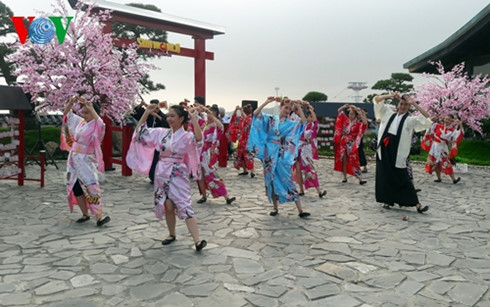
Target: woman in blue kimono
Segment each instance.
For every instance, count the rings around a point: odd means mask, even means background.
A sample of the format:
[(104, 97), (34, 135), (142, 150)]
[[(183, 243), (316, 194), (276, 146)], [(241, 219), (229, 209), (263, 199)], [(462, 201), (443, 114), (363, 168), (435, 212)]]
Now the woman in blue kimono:
[[(262, 113), (262, 109), (271, 102), (277, 100), (273, 97), (268, 97), (266, 101), (255, 110), (248, 140), (247, 149), (262, 161), (264, 172), (265, 187), (269, 202), (273, 202), (273, 209), (269, 214), (275, 217), (278, 213), (278, 202), (281, 203), (295, 201), (301, 219), (311, 214), (303, 211), (295, 183), (293, 179), (292, 166), (294, 165), (298, 152), (298, 146), (300, 137), (303, 131), (306, 119), (299, 101), (291, 101), (285, 98), (281, 103), (279, 116)], [(295, 121), (288, 119), (292, 111), (299, 115), (300, 121)]]

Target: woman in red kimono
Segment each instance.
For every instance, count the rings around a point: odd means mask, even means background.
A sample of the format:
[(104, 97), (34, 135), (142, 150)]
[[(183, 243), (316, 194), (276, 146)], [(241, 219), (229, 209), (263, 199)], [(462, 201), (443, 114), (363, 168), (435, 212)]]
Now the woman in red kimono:
[(254, 162), (252, 154), (246, 150), (251, 126), (252, 122), (252, 111), (253, 109), (251, 104), (248, 104), (242, 108), (243, 114), (245, 117), (241, 119), (239, 130), (239, 134), (238, 139), (239, 141), (236, 154), (234, 163), (234, 167), (238, 170), (243, 167), (243, 172), (238, 175), (248, 175), (249, 170), (253, 179), (255, 177), (254, 170)]
[[(336, 120), (334, 137), (335, 151), (334, 170), (344, 173), (342, 183), (347, 183), (347, 174), (355, 176), (359, 180), (359, 184), (363, 185), (367, 182), (362, 179), (358, 151), (359, 144), (367, 127), (367, 119), (363, 112), (354, 106), (346, 104), (338, 109), (339, 113)], [(345, 115), (344, 110), (350, 107), (348, 116)], [(361, 120), (358, 120), (358, 115), (361, 114)]]
[[(463, 137), (463, 127), (461, 121), (455, 120), (452, 115), (447, 115), (444, 120), (444, 124), (439, 123), (431, 127), (432, 136), (427, 136), (427, 138), (432, 140), (432, 142), (426, 164), (425, 169), (427, 173), (431, 174), (435, 170), (437, 178), (434, 182), (441, 182), (441, 171), (445, 174), (450, 176), (454, 184), (458, 183), (461, 179), (460, 177), (455, 178), (451, 160), (456, 156), (458, 147)], [(455, 130), (453, 124), (459, 125)]]

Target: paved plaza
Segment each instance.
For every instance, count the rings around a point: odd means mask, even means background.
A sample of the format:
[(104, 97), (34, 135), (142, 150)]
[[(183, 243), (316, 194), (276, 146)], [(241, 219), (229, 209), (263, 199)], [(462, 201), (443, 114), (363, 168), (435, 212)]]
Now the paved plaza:
[[(83, 224), (74, 223), (81, 215), (78, 210), (70, 214), (65, 198), (64, 177), (64, 162), (60, 162), (60, 171), (50, 164), (47, 169), (45, 189), (36, 182), (26, 182), (25, 186), (19, 188), (14, 181), (0, 181), (0, 305), (57, 306), (381, 306), (490, 306), (490, 233), (490, 168), (469, 167), (469, 173), (459, 174), (463, 180), (455, 186), (446, 175), (441, 183), (433, 183), (433, 177), (423, 173), (423, 164), (414, 164), (415, 181), (422, 204), (431, 206), (427, 214), (419, 214), (413, 209), (384, 209), (374, 200), (374, 162), (368, 165), (367, 184), (361, 187), (353, 176), (343, 185), (341, 173), (333, 173), (333, 160), (325, 159), (317, 162), (321, 186), (329, 192), (324, 199), (319, 199), (314, 190), (308, 190), (302, 200), (305, 210), (312, 214), (308, 219), (300, 219), (293, 203), (282, 204), (276, 217), (267, 215), (271, 208), (264, 194), (263, 177), (259, 169), (255, 178), (237, 176), (237, 171), (229, 167), (220, 169), (230, 195), (238, 198), (232, 205), (226, 205), (224, 199), (210, 199), (204, 204), (194, 203), (200, 197), (193, 182), (193, 201), (201, 235), (209, 244), (200, 254), (195, 251), (191, 237), (183, 221), (177, 221), (177, 240), (166, 247), (160, 243), (168, 235), (165, 222), (156, 220), (152, 210), (152, 187), (145, 176), (122, 177), (119, 170), (107, 173), (103, 186), (104, 211), (113, 219), (106, 227), (97, 228), (93, 219)], [(39, 167), (29, 166), (27, 172), (38, 173)]]

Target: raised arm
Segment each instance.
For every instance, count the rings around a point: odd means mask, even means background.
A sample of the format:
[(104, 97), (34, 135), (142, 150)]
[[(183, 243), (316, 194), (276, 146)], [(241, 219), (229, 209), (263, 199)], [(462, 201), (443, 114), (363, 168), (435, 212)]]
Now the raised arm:
[(338, 109), (338, 113), (341, 113), (342, 112), (346, 109), (350, 107), (350, 106), (349, 104), (345, 104)]
[(424, 117), (429, 118), (430, 116), (428, 112), (423, 108), (419, 106), (419, 105), (415, 100), (414, 98), (410, 96), (408, 99), (408, 102), (424, 116)]
[(74, 96), (70, 98), (68, 103), (65, 107), (63, 112), (63, 116), (64, 114), (65, 116), (70, 112), (72, 108), (74, 103), (78, 100), (78, 96)]
[(365, 111), (359, 108), (356, 108), (361, 120), (364, 125), (367, 125), (367, 117)]
[(206, 109), (206, 111), (208, 118), (211, 118), (219, 130), (221, 130), (223, 129), (223, 125), (219, 119), (215, 116), (214, 116), (213, 112), (212, 112), (208, 109)]
[(202, 133), (201, 129), (199, 125), (197, 111), (195, 108), (190, 109), (191, 123), (193, 126), (193, 131), (196, 141), (198, 142), (202, 140)]
[(393, 98), (399, 95), (398, 92), (393, 92), (388, 94), (382, 95), (378, 95), (374, 97), (375, 102), (378, 103), (390, 98)]
[(267, 98), (265, 102), (258, 107), (254, 112), (254, 116), (258, 116), (261, 112), (264, 107), (271, 102), (275, 100), (275, 98), (271, 96)]
[(308, 108), (310, 112), (313, 119), (313, 123), (314, 122), (318, 120), (316, 114), (316, 113), (313, 106), (309, 104), (308, 103)]
[(99, 118), (99, 116), (93, 107), (93, 106), (92, 102), (87, 100), (84, 98), (80, 97), (79, 99), (78, 97), (78, 101), (88, 109), (92, 116), (94, 120), (100, 119)]
[(147, 120), (150, 113), (154, 112), (158, 107), (158, 105), (154, 104), (152, 104), (148, 106), (143, 114), (140, 119), (135, 129), (137, 131)]
[(306, 118), (304, 114), (302, 106), (298, 100), (296, 100), (292, 102), (296, 108), (295, 113), (301, 118), (301, 122), (304, 124), (306, 122)]

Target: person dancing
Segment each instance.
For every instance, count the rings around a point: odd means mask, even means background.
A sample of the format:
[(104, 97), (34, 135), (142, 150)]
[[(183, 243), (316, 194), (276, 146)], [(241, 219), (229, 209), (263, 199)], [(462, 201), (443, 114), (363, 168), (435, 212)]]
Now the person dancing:
[[(384, 204), (384, 208), (388, 209), (396, 203), (401, 206), (415, 206), (418, 213), (426, 212), (430, 207), (420, 205), (414, 186), (410, 180), (409, 174), (406, 168), (406, 162), (409, 155), (413, 133), (422, 131), (430, 127), (431, 123), (428, 112), (415, 102), (414, 98), (408, 95), (404, 95), (400, 97), (398, 93), (392, 93), (386, 95), (376, 96), (373, 98), (374, 108), (376, 118), (381, 120), (378, 137), (378, 144), (376, 156), (376, 174), (375, 193), (376, 201)], [(389, 105), (385, 105), (384, 101), (390, 98), (398, 98), (399, 100), (397, 112), (393, 112), (393, 106)], [(414, 116), (409, 116), (409, 109), (411, 105), (421, 114)]]
[[(457, 153), (457, 149), (462, 139), (464, 134), (462, 122), (458, 120), (455, 120), (453, 115), (447, 115), (444, 119), (444, 124), (437, 124), (433, 126), (432, 139), (430, 136), (426, 137), (433, 140), (430, 149), (425, 168), (425, 171), (430, 174), (435, 170), (437, 178), (434, 182), (441, 182), (441, 171), (445, 174), (450, 176), (454, 184), (456, 184), (462, 179), (459, 177), (455, 179), (453, 167), (453, 160)], [(452, 127), (456, 124), (457, 128)]]
[[(83, 216), (75, 222), (80, 223), (84, 223), (90, 219), (89, 213), (96, 216), (97, 226), (101, 226), (107, 223), (111, 220), (109, 216), (102, 217), (102, 202), (98, 175), (98, 171), (104, 173), (104, 165), (101, 147), (101, 143), (104, 136), (105, 125), (99, 115), (99, 106), (81, 97), (75, 96), (70, 99), (63, 112), (63, 122), (61, 132), (61, 137), (60, 148), (69, 152), (67, 163), (67, 184), (66, 188), (70, 212), (73, 212), (73, 205), (78, 205), (82, 212)], [(80, 111), (81, 117), (72, 112), (72, 107), (75, 102), (79, 102), (82, 106)]]
[[(359, 180), (359, 184), (362, 185), (366, 183), (362, 178), (360, 166), (358, 148), (360, 143), (367, 128), (367, 119), (365, 113), (360, 111), (360, 109), (350, 105), (346, 104), (338, 109), (338, 115), (336, 119), (335, 125), (334, 142), (335, 146), (334, 165), (334, 171), (338, 171), (343, 173), (343, 178), (342, 183), (347, 183), (347, 174), (355, 176)], [(343, 111), (349, 107), (349, 116), (347, 117)], [(359, 115), (362, 120), (357, 120)]]
[(245, 117), (243, 117), (240, 123), (237, 151), (236, 152), (234, 163), (234, 167), (238, 170), (243, 167), (243, 172), (238, 175), (248, 175), (249, 170), (251, 178), (255, 178), (254, 169), (254, 163), (253, 156), (247, 149), (247, 144), (249, 137), (250, 130), (252, 122), (252, 104), (248, 104), (241, 109), (243, 112)]
[(207, 244), (206, 240), (200, 240), (196, 217), (192, 208), (190, 181), (190, 174), (195, 177), (199, 177), (199, 149), (201, 145), (202, 135), (195, 111), (191, 114), (191, 121), (193, 128), (193, 132), (184, 131), (183, 125), (189, 120), (189, 113), (181, 106), (171, 106), (167, 115), (167, 122), (171, 128), (149, 128), (146, 123), (148, 116), (157, 109), (158, 105), (149, 105), (136, 126), (126, 160), (129, 167), (140, 173), (147, 174), (150, 170), (153, 153), (155, 149), (160, 152), (159, 159), (155, 170), (154, 189), (154, 211), (157, 218), (162, 220), (165, 215), (169, 236), (161, 242), (165, 246), (176, 240), (176, 215), (185, 222), (194, 242), (197, 251), (201, 251)]
[(304, 196), (304, 187), (307, 189), (313, 187), (315, 188), (320, 198), (323, 198), (328, 192), (320, 190), (319, 185), (318, 176), (313, 163), (313, 159), (319, 160), (316, 138), (317, 138), (319, 120), (318, 122), (313, 106), (307, 103), (307, 108), (306, 117), (308, 122), (305, 127), (303, 133), (300, 138), (297, 162), (295, 163), (296, 177), (300, 189), (299, 196)]
[(198, 182), (200, 192), (202, 196), (196, 203), (203, 203), (207, 201), (206, 192), (206, 188), (210, 191), (212, 196), (215, 198), (222, 196), (226, 199), (226, 204), (231, 204), (237, 199), (234, 197), (229, 198), (224, 181), (219, 176), (216, 168), (216, 164), (218, 160), (219, 150), (219, 141), (223, 132), (223, 125), (219, 119), (219, 110), (216, 106), (209, 109), (204, 109), (207, 115), (207, 119), (203, 134), (203, 145), (201, 155), (202, 176)]
[[(299, 139), (303, 131), (306, 120), (305, 116), (300, 105), (297, 101), (283, 100), (280, 105), (280, 111), (279, 116), (273, 116), (263, 113), (262, 109), (276, 99), (273, 97), (268, 97), (264, 103), (255, 110), (248, 142), (247, 149), (263, 162), (264, 177), (266, 192), (269, 202), (273, 203), (273, 209), (269, 214), (275, 217), (278, 213), (278, 203), (295, 201), (300, 218), (305, 218), (311, 214), (303, 211), (302, 207), (293, 177), (292, 167), (294, 164), (298, 149)], [(292, 121), (287, 119), (292, 109), (301, 117), (301, 121)]]

